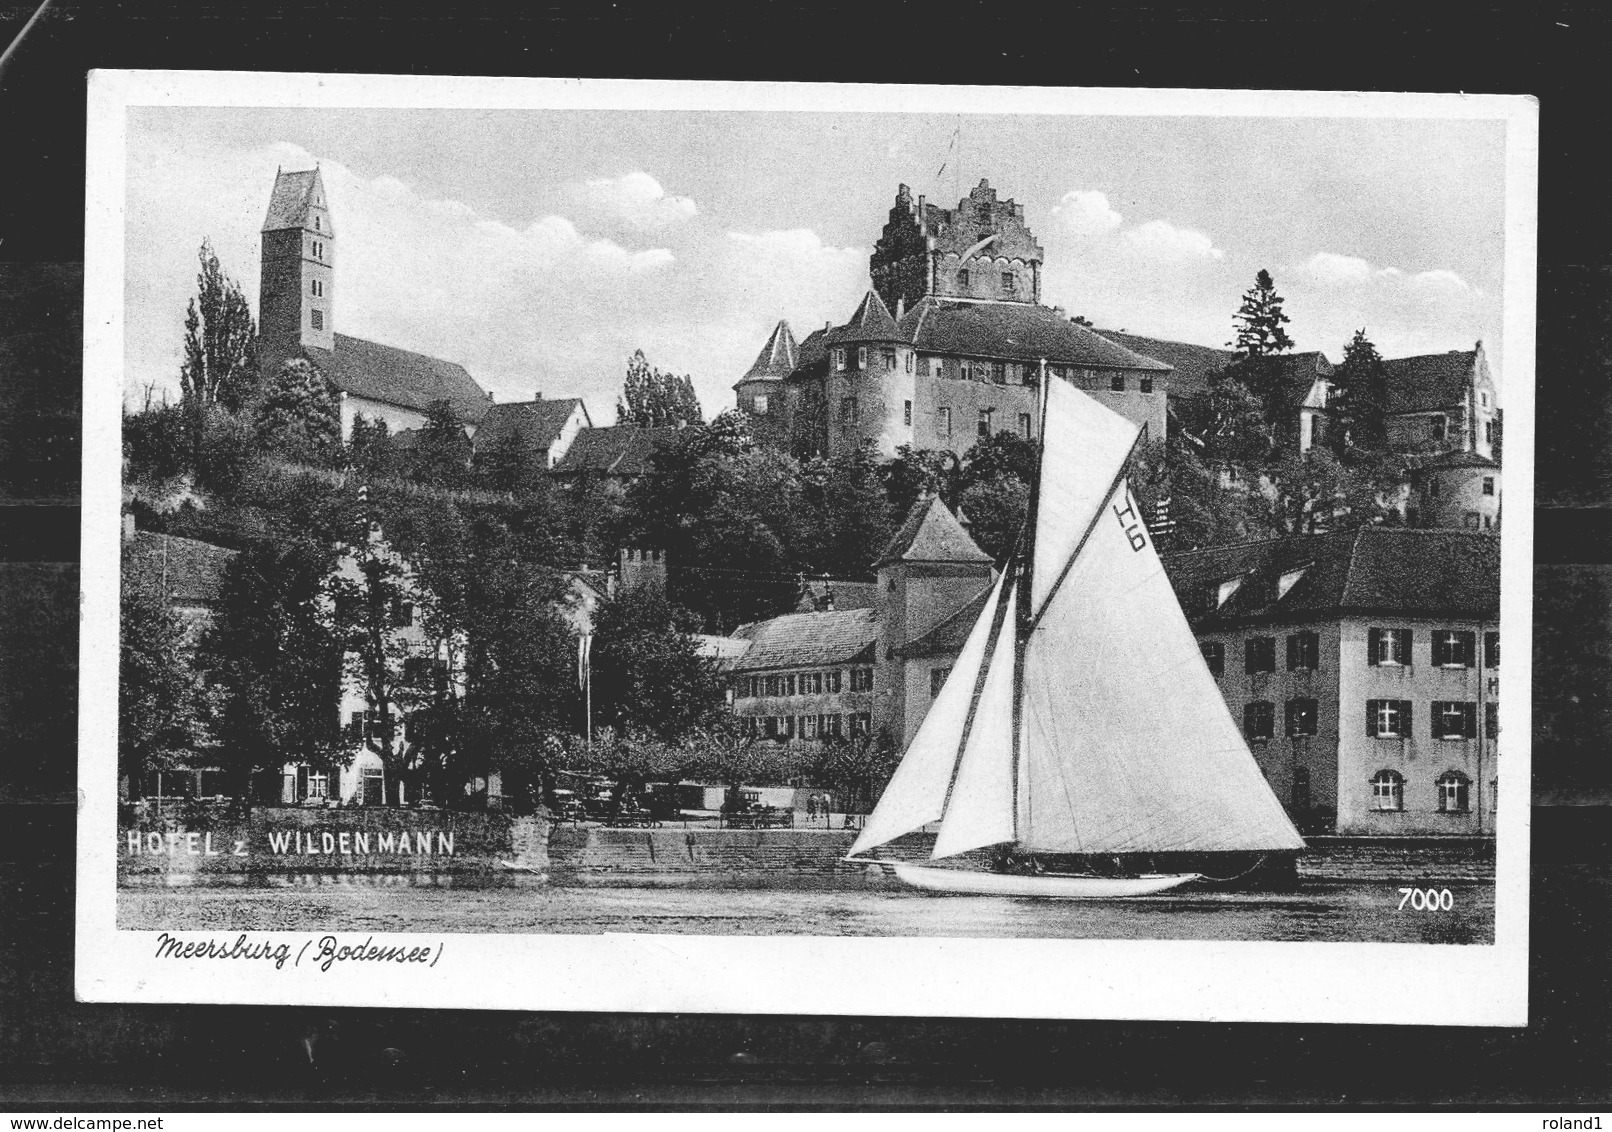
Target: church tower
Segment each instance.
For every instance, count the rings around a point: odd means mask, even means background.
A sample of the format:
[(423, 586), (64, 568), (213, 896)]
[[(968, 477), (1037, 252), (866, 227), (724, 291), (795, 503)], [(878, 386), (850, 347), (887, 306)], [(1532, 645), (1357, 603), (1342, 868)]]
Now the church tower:
[(334, 350), (333, 305), (333, 257), (334, 233), (320, 169), (310, 170), (290, 172), (278, 171), (266, 218), (262, 227), (259, 329), (262, 357), (266, 368), (307, 348)]

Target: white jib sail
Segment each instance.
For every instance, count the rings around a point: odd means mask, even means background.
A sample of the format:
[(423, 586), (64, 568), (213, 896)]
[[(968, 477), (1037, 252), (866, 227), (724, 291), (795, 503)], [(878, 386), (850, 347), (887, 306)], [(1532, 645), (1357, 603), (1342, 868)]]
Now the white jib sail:
[(1017, 587), (1005, 598), (1005, 616), (987, 661), (986, 675), (932, 855), (938, 859), (1014, 839), (1013, 789), (1013, 720)]
[(1098, 508), (1102, 505), (1140, 432), (1139, 426), (1074, 388), (1067, 381), (1049, 375), (1038, 493), (1030, 611), (1039, 612)]
[(889, 783), (848, 854), (855, 855), (910, 832), (940, 818), (958, 755), (958, 749), (1004, 582), (999, 578), (939, 694), (919, 727)]
[(1304, 845), (1260, 771), (1209, 672), (1127, 485), (1122, 483), (1104, 503), (1104, 512), (1026, 644), (1023, 681), (1022, 748), (1019, 787), (1019, 842), (1030, 851), (1084, 853), (1300, 849)]

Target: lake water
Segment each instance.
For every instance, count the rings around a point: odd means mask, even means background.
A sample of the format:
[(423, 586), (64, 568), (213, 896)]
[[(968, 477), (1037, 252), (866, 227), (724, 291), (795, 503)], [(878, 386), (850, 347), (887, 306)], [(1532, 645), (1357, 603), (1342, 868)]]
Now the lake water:
[(1116, 901), (1066, 901), (924, 894), (885, 880), (856, 877), (780, 881), (770, 885), (580, 886), (527, 884), (479, 887), (309, 883), (272, 888), (129, 888), (118, 893), (118, 926), (125, 929), (296, 931), (319, 930), (434, 933), (583, 933), (634, 932), (675, 934), (1172, 939), (1492, 944), (1494, 892), (1489, 884), (1450, 885), (1453, 908), (1445, 911), (1398, 910), (1402, 897), (1398, 884), (1303, 882), (1297, 891), (1277, 893), (1186, 892)]

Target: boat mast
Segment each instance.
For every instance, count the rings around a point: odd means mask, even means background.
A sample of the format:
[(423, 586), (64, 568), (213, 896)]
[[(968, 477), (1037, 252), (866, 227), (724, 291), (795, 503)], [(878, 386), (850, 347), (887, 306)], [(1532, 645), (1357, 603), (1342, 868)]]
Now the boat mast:
[(1020, 751), (1023, 720), (1023, 688), (1025, 655), (1029, 632), (1033, 590), (1034, 534), (1038, 517), (1041, 478), (1045, 458), (1048, 399), (1048, 372), (1046, 359), (1041, 357), (1038, 369), (1039, 378), (1035, 474), (1031, 483), (1025, 525), (1008, 567), (1018, 571), (1019, 600), (1016, 609), (1017, 622), (1015, 635), (1011, 756), (1012, 809), (1015, 841), (1019, 840)]

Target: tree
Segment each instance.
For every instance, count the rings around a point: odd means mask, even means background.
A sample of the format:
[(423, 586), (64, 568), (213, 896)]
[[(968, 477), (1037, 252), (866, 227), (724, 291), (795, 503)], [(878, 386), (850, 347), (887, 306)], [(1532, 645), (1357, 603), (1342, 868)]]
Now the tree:
[(204, 240), (199, 251), (198, 295), (188, 303), (181, 375), (182, 403), (198, 417), (202, 408), (216, 404), (234, 412), (246, 407), (256, 392), (258, 373), (254, 350), (256, 331), (247, 300), (236, 281), (226, 274), (209, 242)]
[(961, 495), (961, 507), (969, 522), (969, 534), (980, 547), (1000, 563), (1011, 553), (1023, 530), (1028, 511), (1029, 489), (1027, 483), (1010, 473), (998, 470), (986, 478), (977, 480)]
[(355, 415), (347, 448), (347, 459), (350, 467), (361, 474), (373, 476), (382, 473), (388, 468), (391, 461), (390, 432), (388, 422), (382, 417), (371, 422), (362, 413)]
[(812, 540), (817, 550), (810, 563), (815, 572), (843, 578), (867, 575), (892, 534), (891, 509), (886, 497), (878, 462), (867, 449), (860, 447), (816, 463), (808, 495), (818, 536)]
[(1036, 475), (1039, 453), (1036, 445), (1012, 432), (1002, 430), (980, 440), (963, 456), (960, 489), (964, 491), (976, 483), (994, 478), (1000, 474), (1010, 475), (1025, 484), (1032, 483)]
[(334, 464), (341, 450), (340, 410), (333, 388), (321, 370), (305, 358), (289, 358), (278, 367), (257, 410), (257, 439), (262, 448), (286, 459), (322, 466)]
[(1205, 457), (1212, 462), (1239, 467), (1257, 467), (1269, 456), (1272, 446), (1271, 429), (1265, 404), (1248, 385), (1249, 369), (1246, 363), (1235, 363), (1208, 374), (1206, 393), (1201, 414), (1201, 432)]
[(428, 406), (426, 423), (420, 428), (411, 470), (411, 478), (428, 485), (449, 489), (461, 487), (466, 479), (471, 447), (457, 412), (448, 400), (438, 399)]
[(543, 491), (549, 483), (540, 462), (531, 448), (514, 432), (505, 434), (476, 452), (473, 463), (473, 474), (477, 485), (487, 490), (517, 494), (528, 494)]
[(192, 452), (183, 411), (179, 405), (158, 404), (153, 406), (149, 398), (139, 413), (125, 413), (123, 420), (122, 447), (131, 481), (158, 484), (173, 480), (190, 468)]
[(600, 604), (596, 611), (592, 663), (595, 718), (624, 731), (643, 731), (673, 743), (697, 728), (709, 726), (726, 711), (723, 683), (712, 661), (698, 655), (689, 633), (695, 621), (687, 612), (674, 607), (661, 587), (640, 586), (620, 593)]
[(656, 427), (672, 425), (697, 425), (704, 421), (690, 377), (664, 373), (650, 366), (642, 350), (638, 350), (629, 358), (622, 394), (617, 403), (617, 424), (644, 427)]
[(1243, 294), (1241, 304), (1234, 318), (1236, 336), (1233, 346), (1240, 358), (1275, 356), (1292, 350), (1294, 344), (1283, 327), (1290, 321), (1283, 309), (1284, 300), (1275, 290), (1274, 281), (1267, 270), (1262, 269), (1257, 273), (1254, 285)]
[(119, 773), (127, 779), (132, 796), (139, 796), (150, 771), (175, 769), (194, 753), (203, 741), (200, 690), (189, 663), (185, 629), (157, 581), (136, 567), (130, 557), (125, 554), (121, 595), (118, 748)]
[(342, 765), (339, 710), (342, 669), (341, 643), (332, 620), (326, 588), (333, 562), (331, 551), (310, 539), (259, 544), (240, 553), (225, 570), (217, 612), (201, 643), (198, 666), (211, 674), (217, 693), (212, 724), (226, 771), (237, 781), (237, 797), (252, 798), (254, 782), (264, 778), (277, 785), (283, 764), (302, 763), (326, 769)]
[(1333, 374), (1334, 395), (1331, 403), (1338, 413), (1343, 427), (1332, 438), (1335, 451), (1342, 455), (1350, 445), (1378, 451), (1387, 443), (1386, 422), (1388, 406), (1388, 375), (1384, 361), (1362, 327), (1345, 347), (1342, 361)]
[(906, 516), (918, 499), (931, 494), (938, 494), (951, 506), (957, 497), (960, 464), (955, 454), (947, 450), (917, 449), (904, 445), (897, 449), (895, 457), (883, 466), (885, 492), (893, 514), (898, 521)]

